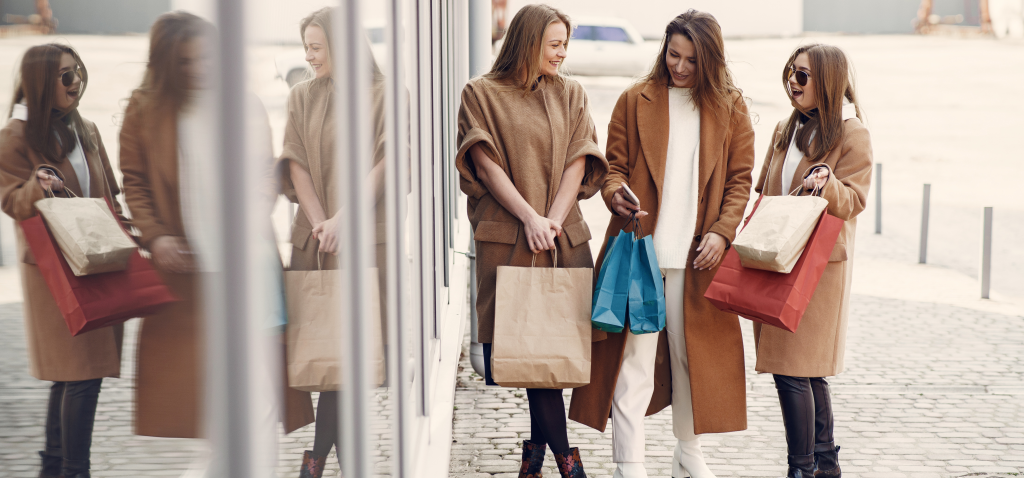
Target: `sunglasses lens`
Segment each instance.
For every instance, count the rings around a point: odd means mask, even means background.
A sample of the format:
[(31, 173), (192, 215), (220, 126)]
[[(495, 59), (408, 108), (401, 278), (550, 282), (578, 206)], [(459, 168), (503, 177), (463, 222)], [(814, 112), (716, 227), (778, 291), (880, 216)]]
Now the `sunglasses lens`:
[(807, 83), (809, 78), (806, 72), (801, 71), (797, 71), (796, 74), (796, 79), (799, 85), (804, 86), (806, 86)]
[(61, 80), (62, 84), (66, 87), (71, 85), (73, 81), (73, 72), (69, 71), (64, 73), (61, 76)]

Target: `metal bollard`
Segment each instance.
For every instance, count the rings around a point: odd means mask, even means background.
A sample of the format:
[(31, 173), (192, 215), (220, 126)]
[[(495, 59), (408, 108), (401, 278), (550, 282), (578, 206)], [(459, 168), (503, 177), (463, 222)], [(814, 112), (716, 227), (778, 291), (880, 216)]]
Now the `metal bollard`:
[(875, 190), (875, 202), (876, 206), (875, 221), (875, 234), (882, 234), (882, 194), (881, 190), (882, 186), (882, 164), (875, 164), (876, 171)]
[(920, 240), (919, 261), (920, 264), (925, 264), (927, 257), (927, 245), (929, 221), (930, 197), (930, 184), (924, 184), (922, 209), (921, 232)]
[(981, 265), (980, 272), (981, 297), (984, 299), (990, 299), (991, 269), (992, 243), (993, 215), (993, 207), (983, 207), (983, 235)]

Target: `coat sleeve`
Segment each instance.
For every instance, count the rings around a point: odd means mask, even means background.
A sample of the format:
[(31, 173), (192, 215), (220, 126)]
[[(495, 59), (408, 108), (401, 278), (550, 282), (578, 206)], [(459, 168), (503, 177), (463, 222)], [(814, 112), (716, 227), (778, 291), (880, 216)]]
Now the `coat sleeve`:
[(162, 222), (156, 208), (149, 170), (149, 161), (142, 135), (143, 124), (138, 99), (133, 97), (126, 109), (120, 136), (120, 167), (123, 174), (125, 200), (132, 217), (132, 225), (139, 230), (141, 237), (141, 245), (148, 250), (156, 238), (165, 235), (172, 235), (173, 230)]
[(585, 172), (579, 192), (577, 196), (577, 200), (587, 199), (595, 195), (604, 185), (609, 169), (608, 161), (602, 153), (597, 142), (596, 128), (590, 111), (588, 98), (584, 89), (574, 82), (574, 90), (571, 107), (574, 114), (571, 134), (564, 164), (567, 168), (576, 159), (582, 157), (586, 158)]
[(619, 185), (625, 181), (628, 185), (629, 170), (628, 157), (629, 153), (626, 126), (627, 120), (626, 116), (629, 90), (621, 94), (614, 108), (608, 127), (606, 150), (606, 156), (609, 166), (609, 170), (604, 182), (602, 190), (602, 196), (609, 210), (614, 214), (611, 204), (612, 198)]
[(734, 105), (730, 126), (731, 132), (726, 167), (726, 179), (719, 218), (708, 230), (720, 235), (726, 239), (728, 249), (735, 237), (737, 228), (741, 220), (750, 196), (751, 182), (751, 174), (754, 163), (754, 134), (748, 110), (743, 98), (740, 94)]
[(286, 121), (282, 153), (274, 168), (281, 175), (280, 182), (280, 192), (286, 196), (292, 203), (299, 203), (290, 175), (290, 166), (289, 161), (293, 161), (301, 165), (305, 170), (309, 171), (309, 167), (303, 133), (304, 123), (304, 104), (302, 100), (306, 85), (301, 83), (292, 89), (289, 95), (287, 107), (288, 117)]
[[(35, 178), (37, 171), (46, 166), (35, 166), (29, 157), (29, 147), (23, 136), (10, 127), (0, 130), (0, 205), (5, 213), (17, 221), (22, 221), (36, 215), (35, 202), (46, 197), (46, 193)], [(54, 168), (46, 168), (51, 170), (63, 180), (62, 174)]]
[(780, 133), (781, 121), (776, 126), (771, 138), (771, 141), (767, 150), (765, 159), (762, 165), (758, 180), (754, 189), (754, 192), (762, 194), (766, 185), (767, 176), (774, 153), (774, 146)]
[(459, 145), (455, 160), (455, 164), (460, 176), (460, 188), (465, 194), (478, 199), (489, 193), (486, 187), (478, 178), (471, 157), (467, 162), (467, 156), (470, 148), (480, 142), (490, 157), (504, 169), (503, 159), (498, 153), (488, 124), (484, 115), (477, 95), (471, 82), (463, 89), (461, 104), (458, 116), (458, 136), (457, 141)]
[[(866, 201), (869, 190), (873, 166), (872, 151), (869, 131), (857, 121), (856, 125), (844, 140), (840, 156), (834, 168), (825, 163), (819, 163), (811, 166), (805, 170), (803, 177), (806, 178), (815, 168), (823, 166), (830, 169), (829, 177), (822, 191), (822, 197), (828, 201), (827, 213), (846, 221), (854, 218), (866, 208)], [(851, 128), (853, 120), (848, 120), (846, 127)]]

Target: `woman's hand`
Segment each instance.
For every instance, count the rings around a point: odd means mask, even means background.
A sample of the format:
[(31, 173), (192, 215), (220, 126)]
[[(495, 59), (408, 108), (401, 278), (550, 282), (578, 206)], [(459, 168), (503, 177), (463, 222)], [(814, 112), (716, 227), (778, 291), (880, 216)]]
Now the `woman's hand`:
[(529, 220), (523, 222), (526, 236), (531, 251), (536, 254), (546, 250), (550, 250), (555, 248), (555, 238), (561, 235), (562, 231), (561, 226), (552, 220), (535, 213)]
[(192, 252), (183, 239), (179, 237), (164, 235), (156, 238), (153, 242), (150, 250), (154, 262), (159, 269), (174, 273), (187, 273), (195, 271), (195, 265)]
[(711, 269), (718, 265), (724, 256), (726, 248), (726, 241), (724, 237), (714, 232), (708, 232), (703, 238), (697, 249), (700, 253), (694, 262), (694, 268), (697, 270)]
[(621, 216), (628, 216), (632, 213), (635, 213), (637, 218), (641, 218), (649, 214), (645, 211), (641, 210), (640, 206), (633, 203), (626, 199), (627, 195), (625, 191), (624, 186), (620, 185), (620, 188), (615, 191), (612, 200), (612, 207), (615, 213)]
[(39, 169), (36, 174), (40, 186), (45, 190), (59, 191), (63, 190), (63, 183), (57, 176), (47, 169)]
[(319, 251), (337, 255), (339, 243), (338, 236), (338, 214), (332, 217), (315, 225), (312, 231), (313, 237), (319, 240)]
[(829, 169), (825, 167), (818, 167), (811, 172), (803, 181), (803, 187), (808, 190), (820, 189), (824, 187), (830, 175), (829, 173)]

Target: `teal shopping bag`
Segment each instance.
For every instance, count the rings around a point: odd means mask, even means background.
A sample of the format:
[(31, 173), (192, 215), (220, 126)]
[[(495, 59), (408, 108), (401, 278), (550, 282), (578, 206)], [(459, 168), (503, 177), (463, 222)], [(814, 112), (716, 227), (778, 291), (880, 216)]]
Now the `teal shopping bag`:
[(618, 333), (624, 329), (628, 296), (628, 290), (630, 278), (629, 269), (634, 239), (633, 234), (621, 230), (618, 235), (610, 241), (606, 248), (604, 259), (601, 267), (593, 296), (591, 321), (594, 328), (604, 331)]
[(638, 224), (636, 230), (642, 238), (633, 242), (630, 264), (630, 283), (628, 297), (629, 330), (634, 334), (656, 333), (664, 329), (666, 325), (666, 317), (664, 285), (653, 244), (653, 236), (649, 235), (643, 237)]

